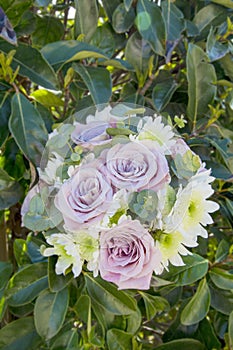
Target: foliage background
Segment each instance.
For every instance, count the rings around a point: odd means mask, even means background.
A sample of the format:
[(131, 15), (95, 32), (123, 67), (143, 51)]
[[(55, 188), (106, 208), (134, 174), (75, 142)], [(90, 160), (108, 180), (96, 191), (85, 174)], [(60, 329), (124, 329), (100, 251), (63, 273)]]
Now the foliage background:
[[(18, 38), (18, 47), (13, 46), (3, 39), (0, 40), (0, 261), (0, 349), (14, 350), (53, 349), (145, 349), (174, 350), (184, 347), (190, 350), (233, 349), (233, 275), (232, 252), (233, 200), (232, 174), (233, 170), (233, 73), (232, 50), (233, 27), (232, 20), (233, 0), (164, 0), (160, 1), (138, 0), (56, 0), (1, 0), (1, 5), (13, 26)], [(110, 102), (125, 102), (147, 106), (172, 119), (183, 114), (188, 121), (180, 131), (193, 150), (201, 156), (216, 178), (214, 199), (222, 208), (214, 216), (215, 224), (210, 227), (208, 240), (200, 239), (198, 248), (193, 249), (194, 255), (185, 259), (187, 266), (178, 268), (173, 267), (158, 279), (154, 279), (150, 290), (144, 293), (132, 291), (120, 292), (111, 284), (85, 273), (75, 281), (69, 273), (65, 278), (54, 274), (55, 259), (46, 260), (37, 250), (43, 241), (42, 234), (35, 235), (21, 226), (20, 215), (21, 204), (28, 190), (37, 180), (36, 167), (39, 163), (49, 133), (55, 125), (62, 122), (69, 116), (89, 107), (89, 112), (95, 110), (93, 106)], [(80, 118), (86, 118), (81, 112)]]

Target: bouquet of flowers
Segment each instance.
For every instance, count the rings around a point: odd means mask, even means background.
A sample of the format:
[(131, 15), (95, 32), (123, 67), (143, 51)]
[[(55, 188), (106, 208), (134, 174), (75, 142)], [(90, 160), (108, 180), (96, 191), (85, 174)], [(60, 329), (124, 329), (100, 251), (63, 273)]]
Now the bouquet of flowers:
[[(141, 116), (143, 110), (119, 105), (113, 108), (107, 107), (94, 115), (88, 115), (84, 124), (74, 118), (60, 125), (50, 134), (41, 164), (38, 169), (39, 181), (29, 192), (22, 206), (23, 225), (34, 231), (43, 231), (47, 244), (41, 246), (41, 252), (45, 257), (56, 255), (57, 259), (55, 270), (57, 274), (66, 274), (72, 270), (75, 278), (84, 270), (92, 271), (95, 278), (99, 274), (105, 280), (115, 283), (119, 289), (149, 289), (153, 273), (158, 275), (169, 268), (169, 264), (177, 266), (185, 265), (181, 257), (192, 253), (187, 249), (198, 246), (198, 236), (207, 237), (205, 226), (213, 222), (210, 214), (219, 209), (218, 204), (208, 199), (214, 192), (210, 184), (214, 179), (199, 158), (176, 132), (173, 125), (157, 115)], [(181, 117), (178, 122), (184, 122)]]

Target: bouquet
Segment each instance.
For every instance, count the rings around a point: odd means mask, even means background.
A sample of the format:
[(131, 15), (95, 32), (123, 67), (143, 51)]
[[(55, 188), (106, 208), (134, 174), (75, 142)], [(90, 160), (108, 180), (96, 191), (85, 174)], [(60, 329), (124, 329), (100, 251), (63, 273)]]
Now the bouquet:
[[(199, 157), (189, 147), (176, 131), (174, 125), (158, 115), (144, 115), (144, 109), (131, 109), (127, 106), (118, 105), (112, 108), (110, 106), (87, 116), (85, 123), (81, 123), (75, 116), (57, 127), (50, 135), (38, 172), (39, 181), (29, 192), (22, 206), (23, 225), (36, 232), (40, 231), (44, 233), (45, 243), (40, 249), (44, 257), (57, 256), (55, 268), (56, 274), (66, 274), (71, 271), (76, 278), (84, 271), (92, 271), (94, 276), (100, 275), (102, 279), (116, 284), (119, 289), (150, 289), (152, 274), (159, 275), (169, 268), (169, 264), (180, 266), (184, 265), (182, 257), (191, 253), (190, 248), (198, 246), (198, 236), (207, 238), (206, 225), (213, 223), (210, 214), (218, 210), (219, 205), (208, 198), (214, 193), (211, 184), (214, 179)], [(183, 118), (176, 117), (177, 123), (184, 123)]]

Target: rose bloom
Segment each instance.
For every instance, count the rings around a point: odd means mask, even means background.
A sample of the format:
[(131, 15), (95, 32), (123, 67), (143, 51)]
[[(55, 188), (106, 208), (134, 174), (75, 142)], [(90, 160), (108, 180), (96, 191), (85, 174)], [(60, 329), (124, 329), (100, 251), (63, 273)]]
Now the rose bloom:
[(111, 136), (106, 133), (106, 129), (113, 126), (110, 125), (112, 124), (102, 121), (93, 121), (87, 124), (75, 123), (75, 130), (72, 132), (71, 137), (74, 143), (83, 147), (91, 149), (95, 146), (105, 144), (111, 141)]
[(149, 289), (152, 275), (155, 266), (160, 264), (161, 254), (159, 250), (154, 247), (154, 240), (147, 230), (144, 228), (138, 220), (124, 220), (114, 227), (110, 229), (101, 232), (100, 237), (100, 255), (99, 266), (101, 277), (105, 280), (115, 283), (119, 289)]
[(120, 189), (124, 188), (129, 191), (140, 191), (146, 189), (157, 191), (165, 186), (170, 180), (168, 164), (164, 155), (160, 153), (160, 151), (153, 147), (153, 141), (143, 141), (135, 142), (134, 141), (124, 144), (117, 144), (108, 150), (103, 152), (105, 160), (106, 171), (108, 177), (116, 188)]
[(84, 165), (79, 166), (74, 172), (69, 180), (64, 183), (55, 197), (55, 206), (59, 209), (63, 216), (66, 230), (75, 231), (81, 228), (90, 226), (92, 223), (100, 222), (107, 211), (113, 196), (113, 191), (111, 185), (99, 169), (97, 161), (93, 161)]

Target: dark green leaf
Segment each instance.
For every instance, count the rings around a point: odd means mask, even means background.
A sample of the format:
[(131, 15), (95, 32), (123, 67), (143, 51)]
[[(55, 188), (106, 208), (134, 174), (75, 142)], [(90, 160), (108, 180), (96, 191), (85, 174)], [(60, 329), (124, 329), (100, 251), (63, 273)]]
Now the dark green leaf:
[(112, 16), (114, 12), (117, 7), (121, 2), (121, 0), (110, 0), (112, 1), (106, 0), (102, 0), (103, 6), (110, 21), (112, 21)]
[(226, 290), (220, 289), (214, 286), (209, 284), (210, 288), (211, 298), (211, 306), (216, 310), (222, 313), (223, 314), (228, 315), (232, 312), (233, 308), (233, 290)]
[(135, 69), (140, 88), (141, 87), (143, 86), (148, 75), (149, 69), (149, 65), (150, 59), (153, 53), (149, 44), (147, 41), (142, 38), (138, 32), (136, 32), (132, 35), (131, 35), (127, 42), (127, 43), (125, 51), (125, 55), (127, 60), (134, 68)]
[(33, 0), (24, 0), (23, 2), (19, 0), (11, 0), (13, 1), (7, 0), (1, 0), (1, 5), (5, 12), (12, 25), (15, 26), (19, 21), (24, 12), (32, 5)]
[[(27, 45), (23, 44), (19, 44), (17, 48), (12, 62), (12, 66), (14, 70), (20, 65), (19, 73), (23, 76), (25, 76), (32, 80), (35, 83), (44, 87), (48, 89), (57, 89), (57, 79), (55, 74), (53, 70), (49, 64), (37, 49)], [(12, 45), (5, 42), (0, 42), (0, 47), (2, 52), (7, 53), (13, 49)]]
[(12, 99), (12, 110), (9, 122), (9, 127), (12, 134), (16, 142), (27, 158), (32, 161), (35, 165), (39, 165), (44, 149), (47, 140), (48, 134), (43, 121), (38, 111), (29, 101), (25, 96), (17, 92)]
[(148, 0), (139, 0), (137, 4), (137, 11), (136, 24), (139, 31), (143, 38), (149, 42), (154, 52), (164, 57), (165, 51), (165, 24), (161, 12), (160, 8), (154, 3), (153, 3)]
[(88, 0), (90, 1), (82, 0), (75, 0), (76, 15), (75, 18), (75, 36), (77, 37), (81, 34), (85, 35), (84, 36), (84, 41), (89, 42), (95, 31), (97, 27), (98, 21), (98, 10), (97, 1), (95, 0)]
[(135, 17), (135, 13), (133, 8), (131, 8), (127, 11), (123, 3), (121, 3), (115, 10), (113, 14), (112, 21), (112, 25), (114, 29), (117, 33), (124, 33), (128, 31), (130, 29), (134, 22)]
[(14, 252), (14, 256), (19, 267), (31, 263), (31, 261), (27, 251), (27, 244), (25, 240), (23, 239), (15, 239), (14, 242), (13, 248)]
[(32, 39), (33, 45), (38, 47), (40, 48), (44, 46), (49, 43), (61, 40), (64, 34), (64, 27), (60, 19), (56, 18), (52, 16), (47, 16), (39, 17), (39, 15), (36, 19), (36, 27), (34, 31), (33, 30)]
[(156, 346), (156, 350), (178, 350), (182, 349), (193, 350), (205, 350), (205, 346), (198, 341), (193, 339), (184, 338), (186, 339), (182, 339), (174, 340), (164, 344), (157, 347)]
[(8, 280), (12, 274), (13, 268), (12, 264), (10, 262), (6, 262), (0, 261), (0, 290), (2, 290), (5, 286), (7, 284)]
[(47, 290), (40, 294), (36, 301), (34, 313), (35, 317), (35, 323), (36, 329), (39, 335), (46, 340), (50, 339), (58, 333), (61, 328), (65, 318), (68, 307), (68, 303), (69, 299), (68, 289), (64, 289), (56, 293), (52, 293)]
[(217, 350), (221, 350), (221, 344), (217, 337), (213, 328), (209, 320), (206, 319), (208, 318), (204, 318), (199, 324), (197, 332), (195, 334), (195, 338), (196, 338), (202, 342), (204, 344), (205, 344), (207, 350), (211, 350), (215, 349)]
[(173, 42), (179, 40), (180, 37), (185, 28), (184, 16), (183, 14), (176, 5), (170, 2), (162, 2), (162, 11), (166, 27), (167, 35), (167, 40)]
[(177, 285), (187, 285), (193, 283), (198, 280), (205, 276), (208, 270), (208, 260), (207, 260), (196, 254), (193, 254), (182, 258), (185, 264), (185, 266), (178, 266), (180, 267), (170, 266), (169, 268), (169, 272), (165, 272), (161, 277), (170, 281), (174, 281)]
[(136, 309), (138, 310), (134, 312), (129, 315), (125, 316), (124, 316), (126, 320), (127, 324), (126, 328), (123, 329), (129, 333), (134, 334), (137, 332), (141, 325), (142, 321), (142, 316), (139, 308)]
[(208, 57), (209, 57), (210, 61), (214, 61), (220, 59), (226, 55), (229, 51), (228, 45), (220, 43), (217, 39), (215, 33), (214, 28), (212, 27), (209, 33), (207, 40), (206, 48)]
[(126, 292), (120, 291), (112, 284), (105, 281), (100, 278), (93, 278), (90, 274), (85, 274), (85, 278), (87, 285), (87, 289), (90, 297), (103, 307), (110, 312), (114, 313), (117, 315), (127, 315), (137, 310), (136, 301), (127, 294)]
[(171, 78), (172, 79), (164, 80), (164, 81), (157, 84), (156, 85), (153, 90), (152, 94), (152, 98), (155, 108), (158, 112), (161, 112), (167, 105), (171, 99), (174, 93), (178, 87), (178, 84)]
[(0, 330), (0, 349), (3, 350), (37, 350), (40, 348), (41, 340), (35, 329), (33, 317), (29, 317), (25, 318), (22, 318), (12, 322), (7, 325)]
[(223, 289), (232, 289), (233, 291), (233, 274), (232, 274), (227, 271), (220, 268), (214, 267), (209, 272), (210, 277), (212, 281), (218, 288)]
[(209, 310), (210, 304), (210, 293), (208, 285), (205, 278), (199, 284), (196, 292), (189, 302), (185, 307), (181, 314), (181, 323), (185, 325), (191, 325), (197, 323), (203, 319), (205, 317)]
[(20, 200), (23, 194), (23, 192), (21, 186), (8, 175), (4, 170), (0, 168), (0, 210), (8, 209), (9, 208)]
[(75, 350), (79, 348), (80, 346), (79, 339), (80, 337), (76, 329), (70, 329), (70, 330), (63, 332), (62, 332), (60, 336), (56, 337), (56, 339), (51, 348), (51, 350), (64, 350), (62, 349), (71, 350)]
[(89, 296), (87, 295), (81, 295), (74, 307), (74, 310), (78, 316), (83, 322), (88, 323), (88, 318), (90, 317), (91, 313), (91, 300)]
[(219, 61), (227, 77), (228, 76), (232, 82), (233, 80), (233, 58), (231, 54), (230, 53), (225, 56)]
[(99, 105), (104, 104), (108, 102), (111, 96), (112, 90), (112, 83), (109, 71), (107, 69), (98, 67), (91, 67), (80, 65), (79, 65), (75, 63), (73, 65), (74, 70), (80, 75), (84, 82), (87, 86), (91, 94), (92, 98), (96, 105)]
[(217, 248), (217, 250), (215, 256), (215, 260), (216, 262), (220, 262), (225, 259), (228, 255), (229, 253), (230, 245), (227, 241), (223, 239), (224, 240), (221, 240)]
[(232, 311), (229, 317), (228, 331), (229, 339), (229, 345), (230, 349), (233, 349), (233, 311)]
[(117, 329), (109, 329), (107, 333), (107, 341), (108, 349), (111, 350), (133, 350), (132, 343), (132, 335), (121, 330)]
[(53, 256), (50, 256), (48, 260), (48, 271), (49, 287), (52, 292), (57, 292), (61, 290), (67, 286), (73, 278), (73, 273), (71, 272), (64, 276), (65, 275), (57, 275), (55, 272), (55, 266), (57, 261), (57, 257)]
[(188, 90), (189, 101), (188, 102), (187, 112), (190, 119), (192, 119), (195, 127), (197, 117), (202, 117), (204, 113), (208, 110), (208, 104), (210, 104), (214, 98), (216, 93), (216, 86), (213, 84), (217, 81), (215, 70), (213, 66), (208, 63), (208, 59), (206, 55), (203, 50), (199, 47), (193, 44), (189, 44), (187, 55), (187, 68)]
[(111, 57), (114, 52), (116, 46), (114, 38), (114, 33), (109, 23), (105, 23), (97, 28), (91, 40), (91, 44), (102, 51), (105, 54), (110, 57)]
[(1, 94), (0, 97), (0, 149), (6, 140), (9, 133), (8, 126), (8, 120), (10, 116), (11, 110), (10, 99), (8, 96), (6, 99), (6, 95)]
[(133, 3), (133, 0), (124, 0), (124, 5), (127, 11), (129, 11), (129, 10)]
[(14, 306), (19, 306), (28, 303), (34, 299), (40, 292), (48, 287), (47, 268), (47, 263), (43, 262), (31, 265), (27, 266), (19, 271), (14, 275), (13, 275), (8, 284), (6, 291), (6, 297), (8, 300), (8, 304)]
[(163, 298), (158, 296), (154, 296), (147, 293), (141, 292), (139, 293), (141, 294), (145, 304), (146, 314), (147, 320), (150, 320), (155, 317), (156, 314), (158, 313), (169, 309), (169, 304), (167, 300)]

